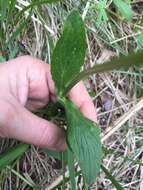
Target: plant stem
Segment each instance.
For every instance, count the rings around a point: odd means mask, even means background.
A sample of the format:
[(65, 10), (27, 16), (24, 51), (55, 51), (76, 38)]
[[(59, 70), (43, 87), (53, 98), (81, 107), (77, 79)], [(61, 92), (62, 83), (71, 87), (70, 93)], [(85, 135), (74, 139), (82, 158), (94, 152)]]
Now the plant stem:
[(62, 188), (65, 189), (65, 184), (66, 184), (65, 180), (66, 176), (65, 178), (65, 172), (66, 168), (64, 167), (66, 167), (65, 162), (65, 154), (66, 153), (62, 152), (62, 169), (63, 179)]
[(96, 65), (93, 67), (89, 69), (83, 71), (78, 74), (67, 86), (64, 93), (62, 94), (66, 95), (72, 88), (75, 85), (80, 81), (86, 78), (90, 75), (98, 73), (101, 73), (113, 70), (117, 70), (122, 68), (126, 68), (126, 69), (132, 66), (139, 66), (143, 65), (143, 51), (136, 53), (129, 54), (131, 55), (121, 57), (117, 59), (115, 59), (111, 61), (105, 62), (104, 64)]

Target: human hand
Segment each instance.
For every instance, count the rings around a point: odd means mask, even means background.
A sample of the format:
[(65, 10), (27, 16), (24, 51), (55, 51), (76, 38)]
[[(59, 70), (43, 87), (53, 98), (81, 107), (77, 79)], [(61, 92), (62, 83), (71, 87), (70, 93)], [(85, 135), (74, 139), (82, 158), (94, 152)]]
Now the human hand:
[[(50, 98), (55, 100), (55, 90), (50, 71), (50, 66), (39, 60), (35, 58), (28, 56), (23, 56), (18, 58), (17, 58), (0, 65), (0, 124), (0, 136), (5, 137), (17, 139), (28, 143), (36, 145), (40, 147), (46, 147), (53, 150), (65, 150), (66, 146), (65, 138), (63, 130), (58, 127), (54, 124), (37, 116), (29, 111), (44, 107), (48, 102)], [(96, 122), (96, 112), (93, 104), (91, 99), (88, 94), (82, 82), (80, 82), (69, 92), (69, 98), (79, 107), (81, 112), (88, 118)]]

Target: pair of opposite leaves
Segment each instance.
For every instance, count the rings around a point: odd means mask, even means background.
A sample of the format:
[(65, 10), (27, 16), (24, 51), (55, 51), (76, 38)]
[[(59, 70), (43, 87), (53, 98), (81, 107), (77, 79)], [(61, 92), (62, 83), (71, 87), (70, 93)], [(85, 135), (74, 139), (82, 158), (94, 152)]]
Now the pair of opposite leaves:
[(63, 32), (60, 38), (57, 43), (52, 56), (52, 62), (51, 66), (52, 76), (57, 90), (57, 94), (63, 103), (65, 109), (67, 120), (68, 127), (67, 128), (67, 142), (70, 148), (74, 154), (79, 163), (84, 177), (87, 184), (92, 183), (95, 179), (100, 169), (101, 159), (101, 150), (100, 133), (100, 129), (97, 124), (95, 124), (91, 121), (84, 117), (77, 107), (70, 101), (65, 98), (65, 93), (68, 86), (74, 77), (78, 75), (80, 71), (81, 67), (84, 63), (86, 48), (86, 37), (84, 24), (82, 20), (78, 11), (74, 10), (68, 17), (65, 23)]

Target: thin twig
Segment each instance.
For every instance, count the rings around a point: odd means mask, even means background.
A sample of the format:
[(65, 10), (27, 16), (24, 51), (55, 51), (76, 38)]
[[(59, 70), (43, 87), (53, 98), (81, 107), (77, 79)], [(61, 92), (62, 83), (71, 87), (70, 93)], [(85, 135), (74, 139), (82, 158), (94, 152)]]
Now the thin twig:
[(115, 127), (111, 126), (113, 127), (108, 127), (112, 129), (102, 138), (102, 143), (106, 140), (118, 130), (119, 130), (119, 128), (125, 124), (130, 118), (134, 116), (136, 112), (137, 112), (141, 109), (143, 108), (143, 99), (141, 99), (136, 105), (131, 108), (131, 110), (130, 110), (118, 119), (114, 124)]

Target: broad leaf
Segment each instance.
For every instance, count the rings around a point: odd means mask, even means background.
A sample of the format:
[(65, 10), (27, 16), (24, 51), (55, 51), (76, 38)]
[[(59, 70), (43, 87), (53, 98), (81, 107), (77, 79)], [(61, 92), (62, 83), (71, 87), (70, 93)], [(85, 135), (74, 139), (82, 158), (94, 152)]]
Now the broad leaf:
[(85, 29), (84, 24), (78, 12), (78, 11), (75, 10), (71, 12), (71, 13), (68, 17), (65, 23), (63, 33), (57, 43), (52, 56), (52, 67), (51, 65), (52, 72), (52, 76), (56, 86), (58, 94), (62, 94), (65, 91), (66, 87), (73, 78), (79, 73), (80, 69), (84, 62), (86, 47), (86, 42)]
[(115, 5), (118, 9), (120, 13), (121, 13), (123, 17), (127, 19), (129, 21), (131, 21), (133, 17), (133, 12), (129, 4), (127, 3), (123, 0), (113, 0), (113, 1)]
[(77, 107), (71, 102), (67, 100), (65, 102), (65, 107), (68, 125), (67, 132), (67, 142), (69, 146), (75, 155), (75, 156), (78, 161), (82, 171), (83, 177), (84, 175), (85, 180), (88, 185), (92, 183), (95, 179), (100, 169), (102, 152), (101, 148), (100, 133), (100, 129), (97, 124), (95, 124), (91, 121), (85, 118)]

